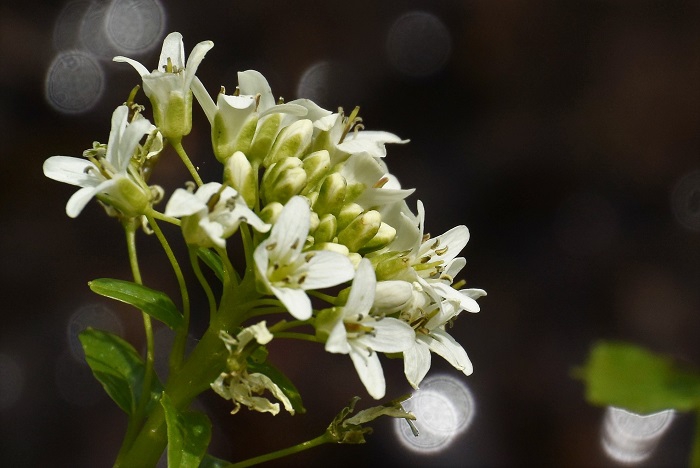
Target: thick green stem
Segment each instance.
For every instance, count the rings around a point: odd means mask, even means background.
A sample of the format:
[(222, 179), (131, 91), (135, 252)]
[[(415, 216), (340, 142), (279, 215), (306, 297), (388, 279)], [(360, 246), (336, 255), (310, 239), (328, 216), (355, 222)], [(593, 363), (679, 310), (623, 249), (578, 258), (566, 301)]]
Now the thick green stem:
[(329, 432), (325, 432), (324, 434), (309, 441), (304, 442), (288, 448), (273, 452), (253, 458), (243, 461), (227, 465), (227, 468), (243, 468), (255, 465), (288, 456), (326, 443), (330, 443), (335, 441), (334, 437)]
[(189, 257), (194, 273), (206, 295), (209, 305), (210, 319), (210, 323), (213, 321), (216, 314), (217, 308), (216, 300), (212, 290), (206, 278), (203, 274), (199, 265), (199, 260), (196, 247), (189, 247)]
[(690, 467), (695, 468), (700, 468), (700, 409), (696, 413), (696, 421), (695, 432), (692, 449), (691, 448)]
[(195, 182), (198, 186), (202, 186), (203, 182), (196, 169), (189, 158), (180, 140), (176, 141), (171, 141), (172, 146), (180, 157), (182, 161), (187, 168), (193, 178)]

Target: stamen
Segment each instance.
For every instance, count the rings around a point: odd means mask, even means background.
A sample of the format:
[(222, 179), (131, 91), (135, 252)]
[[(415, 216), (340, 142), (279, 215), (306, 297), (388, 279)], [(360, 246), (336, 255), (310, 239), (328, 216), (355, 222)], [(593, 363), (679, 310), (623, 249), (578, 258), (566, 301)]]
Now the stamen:
[(304, 282), (306, 280), (307, 276), (306, 274), (302, 274), (299, 278), (297, 282), (297, 283), (300, 287)]
[(277, 243), (275, 242), (268, 244), (266, 247), (267, 250), (270, 251), (274, 250), (277, 246)]
[(220, 188), (211, 196), (207, 202), (207, 207), (209, 212), (212, 212), (217, 203), (220, 201), (221, 196), (223, 192), (227, 186), (226, 184), (222, 184)]
[(427, 242), (430, 238), (430, 234), (428, 233), (427, 233), (423, 235), (421, 243), (423, 243)]
[(297, 237), (291, 246), (291, 249), (294, 250), (298, 247), (299, 243), (299, 239)]
[(220, 90), (220, 94), (225, 94), (226, 91), (224, 86), (222, 85), (221, 84)]
[(277, 104), (280, 105), (285, 103), (283, 102), (285, 102), (283, 97), (281, 95), (278, 99)]
[(261, 94), (259, 92), (255, 97), (255, 110), (257, 113), (261, 98)]
[(337, 144), (341, 144), (353, 126), (357, 122), (361, 122), (361, 119), (358, 119), (358, 116), (360, 108), (359, 106), (356, 106), (348, 118), (347, 118), (343, 132)]
[(435, 251), (436, 254), (441, 256), (445, 254), (448, 250), (449, 245), (441, 249)]
[(167, 58), (167, 62), (164, 66), (164, 71), (167, 73), (174, 73), (174, 69), (171, 58), (169, 57)]
[(384, 176), (377, 181), (373, 187), (374, 188), (381, 188), (389, 182), (389, 178), (385, 176)]
[(434, 244), (429, 248), (432, 250), (436, 250), (440, 243), (440, 239), (438, 238), (436, 238)]
[(315, 254), (313, 253), (307, 253), (304, 259), (306, 263), (310, 262), (313, 257), (314, 259)]
[(240, 94), (240, 88), (237, 86), (233, 94), (233, 96), (239, 96)]

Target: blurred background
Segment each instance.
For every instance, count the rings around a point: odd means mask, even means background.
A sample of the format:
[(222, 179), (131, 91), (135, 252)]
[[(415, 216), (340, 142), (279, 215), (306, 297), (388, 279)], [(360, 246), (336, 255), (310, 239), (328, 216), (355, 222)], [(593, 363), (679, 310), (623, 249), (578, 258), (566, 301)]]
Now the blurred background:
[[(234, 90), (237, 70), (257, 69), (267, 77), (276, 96), (309, 97), (328, 109), (360, 107), (366, 129), (390, 131), (412, 142), (389, 147), (387, 164), (404, 186), (418, 188), (408, 204), (422, 200), (426, 207), (426, 230), (435, 236), (458, 224), (467, 224), (473, 236), (463, 253), (468, 262), (462, 276), (470, 286), (488, 290), (478, 314), (463, 313), (451, 331), (471, 357), (476, 371), (467, 378), (436, 357), (430, 374), (457, 380), (469, 402), (469, 426), (442, 446), (424, 452), (401, 443), (392, 421), (380, 421), (365, 446), (324, 446), (269, 466), (398, 466), (619, 465), (605, 450), (605, 409), (585, 404), (582, 384), (571, 377), (571, 370), (584, 362), (591, 345), (599, 339), (625, 339), (700, 367), (700, 43), (700, 3), (688, 0), (567, 0), (241, 1), (75, 0), (48, 4), (31, 0), (0, 5), (0, 120), (3, 168), (0, 189), (0, 285), (0, 460), (8, 466), (110, 466), (118, 449), (127, 421), (82, 364), (77, 332), (88, 326), (110, 330), (141, 346), (143, 334), (138, 313), (90, 293), (86, 281), (100, 277), (130, 278), (120, 226), (92, 202), (77, 219), (68, 219), (63, 209), (74, 188), (43, 178), (41, 167), (47, 156), (80, 154), (96, 140), (107, 141), (110, 115), (140, 80), (131, 66), (110, 62), (113, 55), (126, 55), (154, 69), (166, 32), (181, 31), (187, 52), (207, 38), (215, 43), (197, 73), (213, 95), (221, 85)], [(354, 394), (371, 403), (346, 356), (327, 355), (317, 345), (274, 343), (271, 354), (299, 386), (309, 413), (302, 416), (229, 413), (231, 406), (211, 393), (196, 403), (215, 423), (212, 454), (236, 461), (316, 437)], [(678, 414), (643, 466), (675, 466), (687, 463), (694, 427), (692, 416)], [(178, 298), (175, 281), (154, 239), (142, 237), (139, 244), (145, 282)], [(220, 175), (210, 151), (208, 123), (195, 106), (195, 130), (183, 143), (208, 180)], [(390, 397), (409, 391), (399, 361), (383, 360)], [(157, 182), (172, 191), (186, 174), (161, 162)]]

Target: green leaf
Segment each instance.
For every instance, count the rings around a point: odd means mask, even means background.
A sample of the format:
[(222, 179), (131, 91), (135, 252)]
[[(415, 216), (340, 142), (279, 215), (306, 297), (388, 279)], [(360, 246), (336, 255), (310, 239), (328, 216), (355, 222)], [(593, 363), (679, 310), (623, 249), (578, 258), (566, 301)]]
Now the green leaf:
[(252, 373), (260, 373), (265, 375), (271, 379), (281, 390), (289, 400), (296, 413), (301, 414), (307, 412), (303, 405), (301, 395), (289, 378), (269, 362), (264, 362), (262, 363), (256, 362), (252, 359), (247, 359), (247, 365), (248, 371)]
[[(117, 336), (107, 332), (89, 328), (80, 333), (79, 337), (85, 353), (87, 362), (97, 380), (102, 384), (105, 390), (115, 403), (130, 416), (134, 414), (141, 396), (145, 371), (145, 364), (139, 355), (130, 344)], [(158, 399), (163, 387), (153, 374), (151, 394), (149, 405), (152, 406)]]
[(183, 324), (183, 317), (171, 299), (164, 293), (133, 282), (108, 278), (99, 278), (88, 283), (91, 290), (98, 294), (132, 305), (154, 318), (164, 323), (173, 330), (179, 329)]
[(598, 405), (610, 405), (627, 409), (637, 413), (646, 414), (671, 409), (686, 411), (700, 407), (700, 373), (683, 369), (669, 358), (655, 354), (634, 345), (616, 342), (599, 342), (591, 351), (588, 362), (583, 368), (576, 370), (575, 375), (586, 382), (586, 398), (590, 403)]
[(197, 255), (215, 274), (219, 280), (223, 282), (223, 264), (221, 258), (215, 253), (211, 250), (207, 248), (197, 248)]
[(181, 412), (173, 405), (168, 395), (164, 392), (161, 399), (161, 404), (164, 410), (167, 428), (168, 446), (167, 450), (168, 466), (183, 468), (197, 468), (205, 457), (207, 448), (211, 438), (211, 423), (205, 414), (186, 410)]

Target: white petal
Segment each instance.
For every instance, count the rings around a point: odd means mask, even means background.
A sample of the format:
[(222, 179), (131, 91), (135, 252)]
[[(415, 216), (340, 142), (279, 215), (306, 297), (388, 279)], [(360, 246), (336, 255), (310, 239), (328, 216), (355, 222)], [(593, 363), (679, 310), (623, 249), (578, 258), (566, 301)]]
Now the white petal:
[(109, 162), (116, 166), (115, 162), (118, 160), (118, 149), (124, 129), (126, 128), (128, 115), (128, 107), (123, 105), (117, 107), (113, 113), (111, 119), (111, 127), (107, 147), (107, 153), (106, 157)]
[(307, 264), (306, 277), (302, 287), (307, 290), (324, 288), (334, 286), (343, 283), (352, 279), (355, 274), (355, 270), (352, 263), (347, 256), (339, 253), (326, 250), (309, 252), (308, 255), (314, 255)]
[(350, 352), (351, 348), (348, 342), (346, 329), (343, 322), (339, 315), (339, 319), (334, 326), (329, 335), (325, 345), (325, 350), (332, 353), (348, 354)]
[(147, 68), (137, 61), (123, 56), (115, 56), (113, 59), (114, 62), (121, 62), (130, 64), (139, 74), (142, 77), (150, 73)]
[(480, 308), (477, 302), (471, 297), (456, 290), (450, 286), (438, 281), (433, 281), (429, 283), (433, 290), (439, 294), (442, 298), (459, 303), (460, 308), (469, 312), (479, 312)]
[(213, 124), (217, 109), (216, 105), (199, 78), (195, 76), (190, 86), (193, 94), (205, 113), (210, 124)]
[(296, 258), (303, 247), (309, 231), (310, 221), (310, 210), (309, 205), (305, 199), (299, 196), (295, 196), (290, 199), (284, 207), (272, 229), (270, 236), (265, 243), (272, 246), (270, 253), (270, 258), (276, 259), (289, 258)]
[(431, 355), (427, 344), (421, 341), (416, 341), (414, 345), (403, 352), (404, 360), (404, 372), (408, 381), (412, 387), (417, 389), (423, 379), (429, 370), (431, 365)]
[[(117, 159), (112, 162), (117, 170), (122, 173), (125, 173), (129, 163), (137, 145), (144, 135), (150, 131), (152, 124), (146, 119), (138, 119), (127, 126), (122, 135), (119, 145), (116, 149)], [(111, 154), (114, 155), (114, 149)]]
[(462, 371), (466, 375), (470, 375), (473, 371), (473, 367), (471, 362), (462, 346), (451, 336), (444, 330), (431, 330), (431, 335), (437, 339), (431, 339), (428, 345), (431, 350), (445, 359), (455, 368)]
[(392, 189), (367, 187), (362, 193), (354, 202), (366, 208), (386, 205), (398, 202), (410, 196), (416, 189), (404, 189), (398, 190)]
[(90, 200), (97, 194), (103, 192), (115, 183), (113, 180), (108, 180), (95, 187), (86, 187), (82, 188), (73, 194), (67, 203), (66, 208), (66, 212), (69, 217), (73, 218), (77, 217)]
[(428, 241), (428, 244), (432, 245), (435, 241), (439, 239), (439, 243), (438, 250), (446, 248), (449, 250), (442, 255), (436, 256), (447, 262), (455, 258), (467, 244), (470, 237), (469, 231), (467, 227), (462, 224), (451, 229), (434, 239)]
[(382, 158), (386, 156), (386, 152), (385, 143), (405, 143), (409, 140), (402, 140), (397, 136), (388, 132), (378, 131), (360, 131), (360, 132), (348, 134), (345, 140), (337, 146), (341, 151), (352, 154), (359, 153), (366, 153), (373, 157)]
[(185, 67), (184, 43), (183, 45), (182, 33), (177, 32), (171, 32), (164, 40), (159, 60), (158, 71), (163, 71), (168, 62), (168, 58), (170, 58), (171, 64), (179, 69)]
[(188, 58), (185, 70), (185, 87), (189, 89), (199, 66), (207, 53), (214, 45), (212, 41), (203, 41), (196, 45)]
[(255, 70), (249, 70), (238, 73), (238, 78), (240, 93), (244, 95), (250, 95), (254, 96), (260, 93), (259, 111), (267, 110), (275, 105), (275, 99), (273, 95), (269, 84), (265, 77), (259, 72)]
[(376, 283), (376, 275), (369, 259), (363, 259), (358, 266), (344, 310), (344, 315), (359, 315), (357, 314), (367, 315), (373, 304), (375, 295)]
[(106, 179), (100, 175), (95, 174), (99, 172), (94, 164), (87, 160), (73, 157), (63, 156), (54, 156), (49, 158), (44, 162), (43, 171), (46, 177), (61, 182), (82, 187), (93, 187), (98, 185)]
[(415, 332), (408, 324), (398, 319), (392, 318), (383, 318), (385, 319), (368, 321), (362, 324), (374, 328), (373, 333), (362, 336), (362, 343), (366, 343), (371, 349), (381, 352), (402, 352), (411, 347), (415, 341)]
[(384, 398), (386, 386), (382, 368), (378, 356), (376, 352), (372, 352), (371, 355), (367, 355), (368, 351), (353, 347), (349, 354), (355, 367), (359, 377), (362, 382), (371, 396), (376, 399)]
[(306, 320), (310, 318), (312, 314), (311, 302), (304, 290), (291, 288), (281, 288), (273, 286), (270, 286), (275, 295), (284, 305), (292, 316), (299, 320)]
[(190, 216), (196, 213), (207, 209), (206, 204), (200, 200), (197, 196), (184, 189), (179, 188), (174, 191), (167, 204), (164, 213), (166, 216), (177, 217)]

